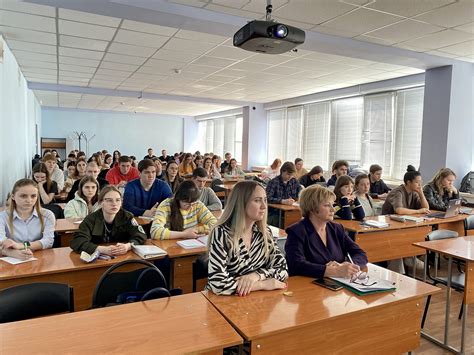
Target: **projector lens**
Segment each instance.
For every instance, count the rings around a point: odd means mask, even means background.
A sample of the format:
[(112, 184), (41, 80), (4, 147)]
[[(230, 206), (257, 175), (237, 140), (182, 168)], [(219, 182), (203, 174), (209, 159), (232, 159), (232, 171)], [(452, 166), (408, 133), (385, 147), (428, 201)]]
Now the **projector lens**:
[(284, 25), (280, 25), (282, 24), (275, 26), (273, 29), (273, 35), (278, 38), (285, 38), (288, 34), (288, 28)]

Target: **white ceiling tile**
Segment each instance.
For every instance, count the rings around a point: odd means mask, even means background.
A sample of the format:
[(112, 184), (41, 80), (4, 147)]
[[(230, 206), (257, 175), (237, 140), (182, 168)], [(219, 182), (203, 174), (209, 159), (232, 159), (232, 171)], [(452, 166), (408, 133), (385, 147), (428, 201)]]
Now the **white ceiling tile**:
[(59, 50), (59, 54), (63, 56), (67, 56), (80, 58), (89, 59), (101, 60), (104, 56), (104, 52), (100, 51), (93, 51), (80, 49), (61, 47), (60, 45)]
[(98, 60), (71, 57), (63, 56), (59, 56), (59, 63), (75, 65), (81, 66), (92, 67), (96, 68), (100, 63), (100, 61)]
[(49, 62), (56, 63), (57, 59), (56, 60), (56, 55), (46, 54), (40, 53), (36, 53), (25, 51), (20, 50), (17, 50), (13, 51), (15, 57), (29, 60), (33, 60), (45, 62)]
[(215, 44), (204, 42), (197, 41), (178, 38), (171, 38), (171, 40), (165, 44), (163, 48), (168, 50), (183, 51), (191, 51), (202, 54), (210, 50), (215, 47)]
[(100, 66), (100, 68), (121, 71), (132, 72), (138, 69), (138, 65), (130, 64), (125, 64), (110, 62), (103, 61)]
[(214, 4), (210, 3), (210, 4), (206, 6), (206, 9), (212, 11), (233, 15), (249, 19), (261, 18), (264, 17), (265, 10), (265, 6), (262, 6), (263, 10), (258, 11), (258, 13), (251, 12), (249, 11), (232, 8)]
[(108, 42), (104, 41), (68, 36), (64, 35), (60, 35), (60, 45), (65, 47), (69, 47), (85, 49), (90, 50), (104, 51), (106, 49)]
[(221, 5), (234, 8), (241, 8), (249, 2), (249, 0), (212, 0), (212, 3), (214, 3), (218, 5)]
[(126, 72), (113, 70), (99, 68), (96, 73), (97, 74), (110, 76), (112, 78), (124, 78), (128, 77), (131, 73), (130, 72)]
[(450, 46), (439, 48), (440, 51), (465, 57), (474, 55), (474, 40), (470, 40), (465, 42)]
[(421, 15), (414, 18), (423, 21), (437, 25), (447, 27), (453, 27), (469, 23), (473, 21), (474, 7), (474, 2), (470, 0), (453, 3), (453, 4), (440, 8)]
[(23, 50), (31, 52), (48, 54), (55, 55), (56, 55), (56, 46), (40, 44), (28, 42), (12, 40), (7, 40), (8, 45), (10, 49), (15, 50)]
[(293, 67), (286, 67), (282, 65), (277, 66), (273, 67), (272, 67), (265, 70), (265, 72), (269, 72), (274, 74), (283, 75), (291, 75), (301, 71), (302, 70), (297, 69)]
[(121, 19), (112, 17), (99, 15), (90, 13), (60, 8), (59, 7), (58, 12), (59, 18), (69, 20), (86, 23), (99, 25), (104, 26), (113, 27), (117, 27), (120, 23)]
[(129, 20), (124, 20), (121, 26), (121, 28), (139, 32), (154, 34), (169, 37), (173, 35), (173, 34), (177, 32), (176, 28), (161, 26), (153, 24), (146, 23), (133, 21)]
[(19, 12), (28, 13), (44, 16), (55, 17), (56, 13), (55, 7), (40, 5), (29, 3), (23, 1), (17, 0), (2, 0), (0, 3), (0, 8)]
[(43, 62), (39, 61), (22, 59), (18, 61), (23, 71), (23, 69), (34, 68), (42, 68), (53, 69), (57, 69), (57, 64), (52, 62)]
[(124, 55), (107, 53), (104, 58), (103, 60), (106, 61), (125, 64), (131, 64), (140, 65), (144, 63), (146, 59), (147, 58), (140, 57), (136, 57)]
[(473, 22), (453, 28), (456, 30), (462, 31), (470, 33), (474, 33), (474, 22)]
[(210, 43), (219, 44), (223, 42), (229, 38), (227, 37), (200, 32), (192, 31), (190, 31), (180, 29), (175, 35), (174, 37), (177, 38), (186, 39), (194, 41), (205, 42)]
[(300, 0), (296, 1), (291, 1), (286, 5), (279, 8), (274, 11), (275, 16), (292, 20), (300, 21), (316, 25), (334, 18), (346, 13), (356, 8), (355, 6), (331, 0)]
[(193, 64), (202, 65), (206, 65), (215, 67), (219, 68), (223, 68), (237, 62), (234, 60), (226, 59), (222, 58), (218, 58), (205, 56), (203, 56), (193, 61)]
[(198, 65), (194, 64), (191, 64), (183, 68), (183, 72), (189, 71), (190, 72), (198, 73), (209, 74), (213, 73), (217, 71), (217, 68), (215, 68), (207, 66)]
[(77, 72), (82, 73), (87, 73), (92, 74), (95, 72), (96, 68), (94, 67), (86, 67), (75, 65), (64, 64), (60, 63), (59, 65), (59, 69), (65, 71)]
[(254, 54), (248, 51), (243, 50), (239, 48), (226, 46), (219, 46), (214, 49), (206, 54), (208, 56), (228, 59), (239, 60), (245, 59), (250, 57), (256, 54)]
[(427, 50), (436, 49), (462, 42), (472, 39), (474, 35), (464, 32), (452, 30), (448, 29), (443, 31), (432, 34), (415, 39), (403, 42), (401, 44), (414, 47), (423, 50)]
[(86, 24), (78, 22), (63, 20), (59, 20), (58, 25), (59, 33), (63, 35), (68, 35), (87, 38), (102, 40), (110, 41), (113, 37), (115, 33), (116, 29), (114, 28), (90, 24)]
[(455, 2), (455, 0), (426, 0), (422, 1), (404, 0), (377, 0), (367, 5), (367, 7), (371, 8), (385, 12), (403, 16), (408, 17), (414, 16), (437, 8), (451, 3)]
[(240, 62), (233, 65), (230, 69), (235, 69), (248, 71), (253, 72), (258, 72), (264, 70), (270, 66), (270, 65), (259, 63), (248, 62), (244, 61), (245, 62)]
[(184, 62), (185, 63), (190, 62), (195, 59), (202, 54), (198, 53), (193, 52), (195, 51), (179, 51), (163, 49), (161, 49), (155, 54), (154, 54), (152, 58), (165, 60), (172, 61)]
[(131, 31), (120, 29), (117, 34), (114, 40), (116, 42), (124, 43), (148, 47), (157, 48), (161, 47), (170, 37), (161, 36), (157, 35), (138, 32)]
[(364, 6), (368, 4), (369, 3), (373, 2), (375, 0), (340, 0), (340, 1), (345, 3), (350, 4), (357, 6)]
[(40, 80), (34, 80), (36, 81), (40, 81), (44, 79), (55, 80), (57, 80), (57, 75), (51, 75), (43, 73), (26, 73), (25, 76), (29, 78), (35, 78)]
[(242, 70), (238, 70), (230, 68), (225, 68), (227, 69), (220, 70), (215, 74), (229, 77), (238, 78), (243, 77), (249, 74), (249, 72)]
[(0, 10), (0, 23), (4, 26), (17, 27), (19, 28), (30, 29), (38, 31), (55, 33), (56, 29), (55, 20), (49, 17), (39, 16), (29, 14), (10, 11)]
[(410, 39), (414, 36), (421, 36), (429, 34), (443, 30), (443, 28), (438, 26), (428, 24), (417, 21), (410, 20), (407, 20), (391, 25), (382, 28), (365, 34), (368, 36), (380, 38), (381, 39), (396, 42), (400, 42), (405, 41)]
[[(377, 29), (377, 28), (394, 23), (403, 19), (402, 17), (382, 13), (362, 8), (356, 10), (345, 15), (340, 16), (333, 20), (324, 23), (324, 27), (339, 30), (353, 32), (360, 34)], [(317, 27), (315, 31), (319, 31)]]
[(377, 63), (370, 66), (374, 69), (385, 70), (389, 72), (392, 71), (405, 69), (407, 67), (402, 66), (385, 63)]
[(72, 71), (60, 70), (59, 72), (59, 76), (72, 77), (72, 78), (76, 77), (81, 78), (86, 78), (90, 79), (92, 76), (92, 74), (91, 73), (87, 73)]
[(82, 95), (83, 94), (73, 93), (59, 92), (58, 98), (60, 99), (58, 100), (64, 100), (64, 101), (68, 100), (71, 101), (79, 101)]
[(290, 57), (278, 55), (258, 54), (257, 54), (245, 59), (245, 62), (258, 63), (260, 63), (270, 65), (276, 65), (284, 63), (292, 60)]
[(10, 39), (28, 42), (46, 44), (52, 45), (56, 45), (56, 34), (30, 30), (3, 26), (0, 26), (0, 32), (5, 38)]
[(124, 78), (117, 78), (111, 75), (97, 74), (95, 74), (93, 78), (94, 80), (101, 81), (107, 81), (118, 82), (119, 80), (121, 83), (123, 79), (124, 81)]
[(169, 0), (169, 2), (186, 5), (188, 6), (201, 7), (205, 6), (207, 4), (201, 0)]
[(150, 47), (136, 46), (128, 44), (118, 43), (114, 42), (108, 47), (108, 52), (111, 53), (126, 55), (139, 57), (143, 57), (147, 58), (151, 56), (158, 48)]

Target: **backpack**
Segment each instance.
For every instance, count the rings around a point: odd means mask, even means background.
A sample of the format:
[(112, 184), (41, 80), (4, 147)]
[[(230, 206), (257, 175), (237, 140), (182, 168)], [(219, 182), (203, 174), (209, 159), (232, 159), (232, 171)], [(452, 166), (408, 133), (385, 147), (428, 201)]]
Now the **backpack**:
[(474, 171), (472, 171), (467, 174), (466, 174), (462, 180), (461, 185), (459, 191), (461, 192), (474, 193)]

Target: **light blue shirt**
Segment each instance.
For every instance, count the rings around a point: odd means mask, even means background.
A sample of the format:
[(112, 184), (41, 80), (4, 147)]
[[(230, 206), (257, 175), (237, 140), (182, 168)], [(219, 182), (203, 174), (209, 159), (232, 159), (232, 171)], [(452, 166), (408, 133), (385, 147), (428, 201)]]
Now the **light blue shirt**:
[(52, 248), (54, 240), (55, 218), (53, 213), (46, 209), (41, 208), (39, 212), (43, 215), (44, 227), (43, 232), (41, 229), (41, 224), (36, 209), (33, 209), (31, 216), (24, 220), (18, 215), (16, 211), (13, 212), (13, 237), (8, 222), (9, 218), (7, 210), (0, 212), (0, 242), (2, 242), (8, 238), (20, 243), (29, 242), (40, 241), (43, 249)]

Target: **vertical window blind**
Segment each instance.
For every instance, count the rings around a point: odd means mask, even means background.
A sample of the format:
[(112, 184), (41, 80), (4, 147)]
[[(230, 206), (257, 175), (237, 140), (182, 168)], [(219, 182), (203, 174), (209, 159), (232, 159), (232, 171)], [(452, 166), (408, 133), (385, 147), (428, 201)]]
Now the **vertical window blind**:
[(212, 152), (222, 157), (224, 157), (225, 152), (230, 152), (240, 163), (242, 154), (243, 119), (241, 115), (237, 115), (235, 116), (229, 116), (200, 121), (198, 124), (199, 147), (201, 147), (205, 150), (201, 153), (208, 152)]

